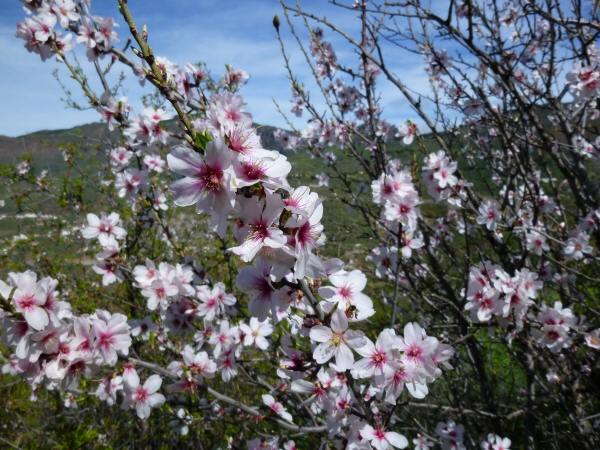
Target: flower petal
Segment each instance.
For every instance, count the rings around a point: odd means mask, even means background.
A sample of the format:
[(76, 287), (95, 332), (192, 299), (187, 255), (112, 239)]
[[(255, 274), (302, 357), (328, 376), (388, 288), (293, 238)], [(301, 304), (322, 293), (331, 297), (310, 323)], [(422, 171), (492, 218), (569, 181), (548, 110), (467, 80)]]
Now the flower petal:
[(318, 325), (311, 328), (310, 333), (310, 339), (317, 342), (328, 342), (332, 337), (332, 333), (331, 329), (322, 325)]

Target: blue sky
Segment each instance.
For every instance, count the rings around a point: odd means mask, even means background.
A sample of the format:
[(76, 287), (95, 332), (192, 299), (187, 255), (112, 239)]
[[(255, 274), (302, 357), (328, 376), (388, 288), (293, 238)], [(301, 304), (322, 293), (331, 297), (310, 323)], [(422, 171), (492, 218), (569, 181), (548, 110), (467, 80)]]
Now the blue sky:
[[(274, 98), (288, 111), (290, 90), (272, 23), (273, 14), (280, 13), (279, 0), (130, 0), (130, 6), (139, 25), (147, 23), (150, 34), (150, 41), (157, 55), (164, 56), (177, 63), (204, 61), (213, 74), (221, 74), (225, 64), (230, 63), (251, 73), (251, 79), (242, 92), (248, 104), (248, 108), (258, 123), (285, 126), (273, 103)], [(2, 65), (0, 72), (0, 134), (14, 136), (42, 129), (68, 128), (75, 125), (99, 120), (94, 111), (76, 111), (68, 109), (61, 100), (63, 95), (51, 73), (56, 69), (73, 93), (77, 93), (77, 87), (67, 78), (64, 68), (52, 59), (42, 63), (37, 55), (28, 53), (15, 35), (15, 24), (25, 16), (18, 0), (1, 0), (0, 5), (0, 58)], [(383, 83), (382, 92), (387, 118), (396, 122), (412, 116), (398, 92)], [(305, 6), (321, 15), (335, 17), (334, 21), (350, 32), (355, 31), (356, 26), (351, 15), (331, 6), (324, 0), (304, 1)], [(417, 57), (407, 61), (406, 56), (397, 63), (403, 79), (419, 91), (426, 83), (422, 60)], [(310, 75), (300, 53), (282, 23), (282, 29), (286, 42), (290, 44), (292, 64), (295, 70), (310, 89)], [(92, 0), (92, 9), (96, 15), (119, 17), (115, 0)], [(143, 92), (136, 80), (131, 76), (125, 85), (128, 97), (133, 100)], [(338, 56), (341, 60), (349, 59), (353, 55), (337, 46)], [(127, 35), (123, 24), (117, 30), (120, 36)], [(335, 37), (328, 33), (325, 38), (336, 42)]]

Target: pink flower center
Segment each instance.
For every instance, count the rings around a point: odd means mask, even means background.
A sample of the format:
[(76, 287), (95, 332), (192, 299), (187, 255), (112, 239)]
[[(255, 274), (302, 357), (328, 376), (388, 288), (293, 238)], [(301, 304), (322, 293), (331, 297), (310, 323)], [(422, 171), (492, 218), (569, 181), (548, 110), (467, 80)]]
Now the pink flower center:
[(232, 121), (236, 122), (240, 120), (241, 116), (238, 110), (230, 110), (226, 112), (226, 118)]
[(77, 361), (70, 365), (68, 370), (69, 374), (73, 376), (77, 375), (81, 373), (85, 370), (86, 365), (84, 361)]
[(148, 399), (149, 398), (149, 394), (147, 390), (143, 387), (138, 387), (136, 390), (136, 401), (141, 403), (145, 403)]
[(230, 358), (226, 358), (223, 362), (223, 367), (226, 368), (231, 368), (233, 367), (233, 363), (231, 359)]
[(21, 309), (26, 310), (32, 309), (36, 304), (35, 297), (31, 294), (26, 294), (18, 299), (17, 302), (16, 302)]
[(246, 180), (259, 180), (263, 178), (265, 174), (264, 170), (258, 163), (254, 162), (246, 162), (242, 164), (242, 172)]
[(394, 381), (395, 383), (399, 383), (407, 379), (406, 373), (404, 369), (405, 368), (400, 367), (402, 368), (397, 369), (394, 374)]
[(271, 410), (277, 414), (279, 414), (283, 409), (281, 404), (277, 402), (275, 402), (270, 406)]
[(311, 228), (310, 223), (306, 222), (299, 228), (296, 234), (296, 239), (298, 244), (302, 247), (308, 246), (307, 244), (311, 243), (313, 239), (311, 233)]
[(60, 354), (65, 354), (65, 355), (70, 353), (70, 347), (65, 343), (60, 343), (58, 349)]
[(343, 286), (338, 290), (338, 294), (343, 298), (347, 300), (352, 298), (352, 291), (349, 287), (345, 286)]
[(90, 351), (91, 349), (91, 345), (89, 340), (87, 339), (81, 342), (81, 343), (77, 348), (78, 351)]
[(219, 167), (212, 167), (205, 164), (202, 167), (199, 172), (198, 177), (200, 181), (200, 188), (213, 192), (220, 192), (222, 188), (223, 176), (223, 170)]
[(269, 283), (265, 278), (256, 279), (252, 286), (253, 290), (254, 288), (259, 293), (261, 300), (270, 301), (272, 292), (273, 294), (273, 289)]
[(376, 351), (371, 357), (372, 362), (375, 366), (380, 367), (382, 367), (387, 361), (387, 356), (385, 352), (380, 351)]
[(110, 233), (112, 230), (112, 226), (108, 224), (102, 223), (100, 223), (99, 228), (98, 228), (100, 232), (105, 233)]
[(381, 441), (385, 440), (386, 433), (385, 432), (382, 428), (376, 428), (373, 433), (376, 439)]
[(112, 333), (106, 332), (102, 332), (99, 337), (98, 343), (101, 348), (107, 348), (111, 346), (113, 342), (113, 337)]
[(265, 222), (259, 222), (250, 226), (251, 232), (249, 238), (253, 240), (264, 241), (270, 234), (267, 226)]
[(284, 200), (284, 204), (288, 207), (299, 207), (299, 202), (296, 198), (290, 197)]
[(419, 346), (415, 345), (411, 345), (407, 351), (406, 354), (409, 358), (414, 359), (421, 359), (423, 352), (421, 348)]
[(552, 330), (547, 333), (548, 338), (552, 341), (556, 341), (560, 338), (560, 334), (556, 331), (554, 330)]

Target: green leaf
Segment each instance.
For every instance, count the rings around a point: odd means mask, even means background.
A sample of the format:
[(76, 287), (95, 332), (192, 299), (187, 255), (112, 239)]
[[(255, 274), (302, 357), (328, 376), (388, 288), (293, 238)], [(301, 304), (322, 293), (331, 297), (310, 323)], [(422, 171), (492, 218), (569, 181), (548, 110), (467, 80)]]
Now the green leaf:
[(194, 135), (194, 141), (197, 147), (203, 150), (207, 147), (206, 146), (212, 139), (211, 135), (206, 131), (202, 131), (204, 132), (196, 132)]

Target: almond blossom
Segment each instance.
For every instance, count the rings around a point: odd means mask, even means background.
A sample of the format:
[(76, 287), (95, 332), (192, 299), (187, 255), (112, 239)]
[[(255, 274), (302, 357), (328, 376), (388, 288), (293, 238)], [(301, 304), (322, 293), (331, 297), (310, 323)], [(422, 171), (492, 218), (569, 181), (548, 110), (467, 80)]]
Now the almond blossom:
[(360, 270), (354, 270), (347, 272), (342, 270), (329, 276), (329, 280), (334, 286), (326, 286), (319, 288), (319, 295), (326, 300), (320, 304), (323, 309), (330, 311), (336, 305), (343, 310), (347, 311), (351, 308), (356, 309), (350, 320), (362, 320), (370, 316), (374, 313), (371, 299), (361, 291), (366, 287), (366, 277)]
[(351, 348), (355, 349), (363, 346), (366, 342), (363, 332), (348, 329), (348, 321), (345, 312), (336, 308), (331, 317), (330, 328), (322, 325), (318, 325), (310, 329), (310, 339), (319, 343), (312, 353), (316, 363), (323, 364), (335, 356), (336, 369), (341, 372), (351, 369), (354, 363), (354, 357)]
[(487, 229), (491, 231), (495, 231), (499, 220), (501, 219), (501, 215), (496, 201), (487, 201), (483, 202), (479, 208), (479, 215), (477, 218), (477, 222), (481, 225), (485, 225)]
[(99, 384), (95, 394), (101, 401), (104, 401), (110, 406), (114, 405), (117, 401), (117, 396), (118, 392), (123, 390), (123, 378), (120, 376), (107, 376)]
[(273, 396), (269, 394), (264, 394), (262, 397), (263, 404), (267, 406), (273, 413), (285, 420), (291, 423), (293, 419), (291, 415), (280, 402), (277, 402)]
[(402, 137), (403, 144), (408, 145), (412, 144), (413, 141), (418, 132), (418, 128), (416, 124), (410, 120), (408, 120), (403, 124), (401, 125), (398, 131), (397, 137)]
[(180, 376), (183, 376), (185, 370), (189, 370), (194, 377), (212, 378), (217, 370), (217, 365), (208, 355), (206, 351), (195, 352), (191, 346), (186, 345), (182, 353), (183, 361), (181, 362), (175, 361), (168, 366), (168, 369)]
[(352, 371), (353, 376), (360, 378), (368, 378), (375, 377), (376, 382), (382, 382), (385, 376), (389, 374), (392, 370), (391, 362), (395, 358), (393, 353), (398, 346), (399, 342), (399, 338), (392, 329), (385, 329), (379, 335), (375, 344), (368, 338), (363, 346), (355, 350), (364, 358), (355, 362)]
[(238, 246), (230, 248), (229, 251), (239, 256), (245, 262), (251, 262), (260, 250), (264, 249), (277, 249), (285, 246), (286, 240), (276, 221), (279, 217), (283, 209), (283, 204), (280, 198), (275, 195), (267, 194), (264, 202), (245, 201), (242, 205), (242, 214), (245, 219), (245, 224), (241, 231), (242, 243)]
[(423, 369), (425, 373), (433, 375), (434, 365), (433, 356), (435, 351), (438, 346), (438, 340), (434, 337), (430, 337), (426, 335), (424, 330), (417, 323), (407, 323), (404, 328), (404, 336), (398, 338), (398, 349), (403, 352), (403, 359), (409, 363)]
[(207, 285), (198, 286), (196, 289), (196, 294), (200, 302), (197, 310), (197, 314), (206, 318), (207, 320), (212, 321), (218, 315), (224, 313), (227, 306), (233, 306), (236, 302), (236, 298), (232, 295), (226, 293), (224, 283), (216, 283), (211, 290)]
[(491, 433), (487, 437), (485, 441), (481, 442), (480, 446), (482, 450), (510, 450), (511, 444), (511, 440), (506, 437), (504, 438), (495, 434)]
[(284, 294), (280, 290), (273, 287), (271, 276), (271, 266), (264, 260), (258, 259), (254, 266), (247, 266), (241, 269), (236, 279), (236, 282), (239, 288), (248, 292), (250, 298), (249, 309), (251, 314), (263, 322), (269, 313), (275, 311)]
[(135, 408), (137, 416), (143, 420), (147, 419), (151, 413), (151, 409), (160, 407), (165, 402), (165, 398), (161, 393), (157, 392), (160, 388), (162, 383), (162, 379), (159, 375), (153, 374), (141, 386), (139, 377), (135, 377), (125, 384), (126, 396), (123, 404), (123, 408)]
[(93, 334), (96, 340), (96, 345), (99, 350), (103, 360), (106, 364), (113, 365), (117, 362), (118, 354), (127, 355), (131, 345), (130, 328), (127, 322), (127, 317), (120, 313), (112, 314), (103, 310), (98, 310), (92, 320)]
[(185, 206), (196, 205), (198, 212), (210, 213), (212, 222), (219, 235), (223, 236), (227, 225), (226, 219), (228, 214), (233, 208), (235, 199), (232, 187), (233, 177), (231, 170), (232, 156), (222, 140), (214, 140), (208, 144), (204, 157), (185, 147), (175, 147), (167, 157), (169, 168), (174, 172), (185, 177), (172, 184), (171, 188), (174, 198), (174, 202), (179, 206)]
[(262, 350), (266, 350), (269, 346), (269, 341), (265, 338), (273, 333), (273, 327), (268, 320), (261, 322), (256, 317), (250, 317), (249, 324), (241, 323), (239, 327), (244, 336), (243, 343), (246, 346), (250, 346), (254, 345)]
[(387, 450), (393, 448), (398, 448), (402, 449), (408, 447), (408, 440), (402, 435), (396, 432), (390, 431), (386, 431), (382, 426), (373, 427), (366, 423), (360, 430), (361, 437), (369, 441), (372, 447), (378, 450)]
[(127, 233), (125, 229), (121, 227), (120, 216), (114, 212), (107, 215), (103, 212), (99, 218), (96, 214), (90, 213), (87, 216), (88, 225), (82, 229), (82, 234), (85, 239), (97, 239), (102, 246), (106, 248), (118, 248), (118, 241), (124, 239)]
[(48, 313), (44, 307), (46, 303), (46, 294), (39, 284), (35, 273), (31, 271), (27, 271), (23, 273), (9, 273), (9, 285), (0, 280), (0, 293), (4, 299), (11, 300), (11, 298), (17, 312), (21, 313), (29, 326), (36, 330), (42, 330), (49, 324), (49, 317)]
[(445, 423), (443, 422), (438, 423), (435, 430), (441, 442), (441, 446), (442, 450), (466, 450), (463, 441), (464, 429), (463, 425), (455, 423), (452, 419)]

